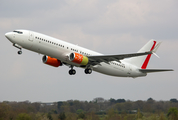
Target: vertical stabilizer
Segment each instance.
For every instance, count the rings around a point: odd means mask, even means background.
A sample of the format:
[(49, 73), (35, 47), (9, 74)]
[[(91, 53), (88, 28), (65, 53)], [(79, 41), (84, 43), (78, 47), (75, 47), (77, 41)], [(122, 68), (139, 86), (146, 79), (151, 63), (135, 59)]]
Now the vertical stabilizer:
[[(126, 61), (142, 69), (146, 69), (146, 68), (148, 64), (152, 54), (147, 55), (141, 56), (130, 58)], [(156, 41), (152, 39), (142, 47), (137, 53), (145, 52), (150, 51), (151, 51), (155, 48), (156, 42)]]

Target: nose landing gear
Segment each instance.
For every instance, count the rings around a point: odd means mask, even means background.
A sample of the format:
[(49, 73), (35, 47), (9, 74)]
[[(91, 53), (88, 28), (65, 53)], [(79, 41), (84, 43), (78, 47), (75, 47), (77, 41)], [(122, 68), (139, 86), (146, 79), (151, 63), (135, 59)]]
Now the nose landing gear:
[(13, 44), (13, 46), (19, 49), (21, 49), (17, 52), (20, 56), (22, 53), (22, 47), (21, 46), (17, 44)]
[(22, 47), (21, 46), (17, 44), (13, 44), (13, 46), (19, 49), (21, 49), (17, 52), (20, 56), (22, 53)]
[(20, 51), (17, 52), (20, 56), (22, 53), (21, 49)]

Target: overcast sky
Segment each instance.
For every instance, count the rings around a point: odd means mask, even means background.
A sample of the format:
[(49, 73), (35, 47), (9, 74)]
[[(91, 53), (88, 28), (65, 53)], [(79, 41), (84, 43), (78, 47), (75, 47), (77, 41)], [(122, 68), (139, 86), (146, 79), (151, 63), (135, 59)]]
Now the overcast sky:
[[(22, 0), (15, 0), (11, 1), (7, 0), (1, 0), (0, 5), (0, 46), (1, 50), (0, 75), (0, 101), (23, 101), (28, 100), (32, 102), (49, 102), (71, 100), (85, 100), (89, 101), (97, 97), (103, 97), (104, 99), (108, 99), (112, 98), (117, 99), (123, 98), (127, 100), (146, 100), (151, 97), (156, 100), (170, 100), (172, 97), (178, 99), (178, 76), (177, 72), (178, 64), (178, 0), (102, 0), (55, 0), (51, 1), (47, 0), (30, 0), (26, 1)], [(143, 77), (134, 79), (130, 78), (112, 77), (94, 72), (90, 75), (86, 75), (83, 68), (75, 68), (78, 73), (74, 76), (70, 76), (68, 73), (69, 68), (66, 66), (55, 68), (49, 66), (42, 63), (42, 55), (23, 49), (23, 55), (18, 55), (17, 53), (18, 49), (12, 46), (12, 43), (5, 38), (4, 34), (16, 29), (24, 29), (31, 30), (49, 35), (80, 46), (105, 54), (119, 54), (136, 52), (147, 42), (151, 39), (155, 39), (158, 41), (163, 41), (157, 53), (161, 57), (159, 58), (153, 55), (147, 68), (171, 68), (175, 70), (174, 72), (153, 73)]]

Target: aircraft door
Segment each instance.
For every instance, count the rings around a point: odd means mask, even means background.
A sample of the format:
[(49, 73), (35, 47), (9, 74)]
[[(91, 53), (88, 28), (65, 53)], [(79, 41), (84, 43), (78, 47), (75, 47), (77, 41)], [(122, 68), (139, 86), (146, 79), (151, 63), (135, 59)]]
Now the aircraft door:
[(132, 66), (129, 65), (129, 70), (128, 74), (131, 75), (132, 73)]
[(34, 36), (33, 32), (29, 32), (29, 41), (33, 42)]

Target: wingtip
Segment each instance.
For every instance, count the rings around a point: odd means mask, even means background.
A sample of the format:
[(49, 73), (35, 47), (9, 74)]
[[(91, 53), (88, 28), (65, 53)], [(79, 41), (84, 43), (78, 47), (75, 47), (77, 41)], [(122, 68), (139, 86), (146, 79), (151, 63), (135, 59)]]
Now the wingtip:
[(156, 52), (160, 46), (162, 42), (159, 42), (159, 44), (158, 42), (152, 51), (153, 53), (157, 53)]

